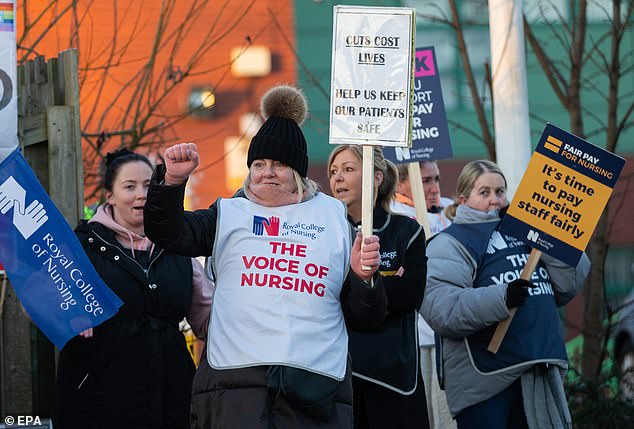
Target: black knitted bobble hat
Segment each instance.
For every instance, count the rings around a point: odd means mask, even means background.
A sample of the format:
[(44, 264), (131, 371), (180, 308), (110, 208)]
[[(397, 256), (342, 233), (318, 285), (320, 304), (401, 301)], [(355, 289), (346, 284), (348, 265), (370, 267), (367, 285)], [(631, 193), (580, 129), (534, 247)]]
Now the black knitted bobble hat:
[(308, 109), (306, 99), (299, 89), (286, 85), (280, 85), (269, 89), (261, 99), (261, 112), (265, 121), (251, 141), (248, 152), (247, 161), (248, 168), (255, 159), (270, 159), (282, 162), (296, 170), (302, 177), (306, 177), (308, 167), (307, 144), (300, 126), (308, 114)]

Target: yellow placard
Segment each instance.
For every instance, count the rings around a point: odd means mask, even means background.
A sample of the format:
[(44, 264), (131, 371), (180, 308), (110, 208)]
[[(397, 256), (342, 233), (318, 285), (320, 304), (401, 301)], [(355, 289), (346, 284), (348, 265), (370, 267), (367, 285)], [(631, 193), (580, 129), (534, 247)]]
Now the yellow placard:
[(611, 188), (535, 151), (509, 208), (508, 214), (524, 222), (581, 251), (585, 250), (600, 216), (612, 192)]

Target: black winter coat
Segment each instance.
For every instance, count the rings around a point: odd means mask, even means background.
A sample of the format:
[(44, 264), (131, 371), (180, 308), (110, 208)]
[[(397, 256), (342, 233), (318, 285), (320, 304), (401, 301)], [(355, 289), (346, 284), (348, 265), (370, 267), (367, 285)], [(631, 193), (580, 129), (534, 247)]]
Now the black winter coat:
[[(383, 323), (377, 330), (370, 332), (349, 331), (352, 359), (355, 429), (407, 428), (429, 428), (423, 380), (419, 371), (417, 329), (417, 314), (423, 299), (426, 281), (427, 263), (424, 232), (417, 222), (405, 216), (387, 213), (382, 207), (376, 206), (373, 213), (373, 232), (381, 239), (381, 271), (388, 301), (388, 314)], [(399, 268), (403, 268), (403, 272), (399, 274)]]
[[(248, 428), (352, 428), (352, 396), (350, 368), (336, 393), (333, 414), (327, 423), (311, 417), (289, 403), (281, 392), (272, 392), (267, 389), (266, 376), (270, 366), (259, 366), (237, 369), (215, 370), (209, 366), (204, 356), (195, 376), (192, 403), (192, 428), (233, 428), (237, 429)], [(174, 252), (190, 256), (211, 256), (214, 248), (217, 214), (216, 204), (207, 209), (184, 213), (182, 204), (185, 186), (165, 186), (160, 184), (163, 178), (164, 170), (159, 166), (150, 186), (144, 214), (144, 228), (147, 235), (152, 241)], [(341, 304), (346, 324), (357, 329), (372, 329), (384, 320), (386, 308), (386, 297), (381, 281), (378, 276), (374, 288), (370, 288), (350, 271), (341, 291)]]
[(184, 338), (178, 327), (189, 306), (192, 287), (192, 264), (191, 259), (155, 248), (148, 262), (149, 252), (134, 251), (138, 259), (145, 259), (144, 267), (134, 259), (129, 249), (125, 249), (115, 240), (114, 232), (100, 224), (83, 222), (76, 229), (76, 234), (99, 275), (124, 303), (116, 315), (95, 328), (92, 338), (75, 337), (61, 350), (58, 369), (58, 411), (55, 427), (60, 429), (113, 428), (147, 429), (152, 428), (179, 429), (188, 428), (192, 380), (195, 369)]

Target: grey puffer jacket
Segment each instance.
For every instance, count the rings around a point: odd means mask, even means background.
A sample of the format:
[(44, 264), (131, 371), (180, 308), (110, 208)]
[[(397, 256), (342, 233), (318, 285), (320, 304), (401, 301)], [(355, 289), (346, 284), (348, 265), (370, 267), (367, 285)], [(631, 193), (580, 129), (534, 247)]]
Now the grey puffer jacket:
[[(477, 262), (466, 248), (453, 236), (442, 231), (429, 242), (427, 252), (428, 258), (427, 287), (420, 312), (435, 332), (441, 336), (442, 370), (449, 408), (454, 417), (465, 408), (490, 398), (505, 389), (524, 373), (535, 366), (530, 362), (486, 373), (477, 369), (469, 352), (466, 337), (508, 318), (509, 312), (505, 302), (507, 283), (473, 286), (478, 270)], [(590, 262), (585, 253), (576, 267), (571, 267), (550, 256), (543, 254), (540, 261), (548, 272), (557, 305), (562, 306), (571, 300), (582, 287), (589, 271)], [(497, 212), (482, 212), (461, 204), (456, 212), (455, 224), (488, 224), (500, 222)], [(551, 363), (566, 369), (567, 363), (558, 360)]]

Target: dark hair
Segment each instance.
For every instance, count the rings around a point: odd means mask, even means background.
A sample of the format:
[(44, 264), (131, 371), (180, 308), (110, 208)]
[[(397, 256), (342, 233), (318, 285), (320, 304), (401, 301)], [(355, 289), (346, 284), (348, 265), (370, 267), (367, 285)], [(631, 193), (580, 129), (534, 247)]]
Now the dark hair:
[[(398, 183), (401, 183), (409, 178), (408, 163), (402, 163), (397, 165), (398, 175)], [(420, 168), (421, 168), (428, 164), (437, 164), (437, 160), (424, 160), (419, 162), (418, 163)]]
[(148, 158), (142, 155), (131, 151), (126, 148), (121, 149), (113, 152), (107, 153), (104, 163), (103, 186), (105, 190), (112, 191), (113, 183), (119, 172), (122, 166), (130, 162), (138, 162), (138, 161), (146, 163), (150, 168), (154, 168)]

